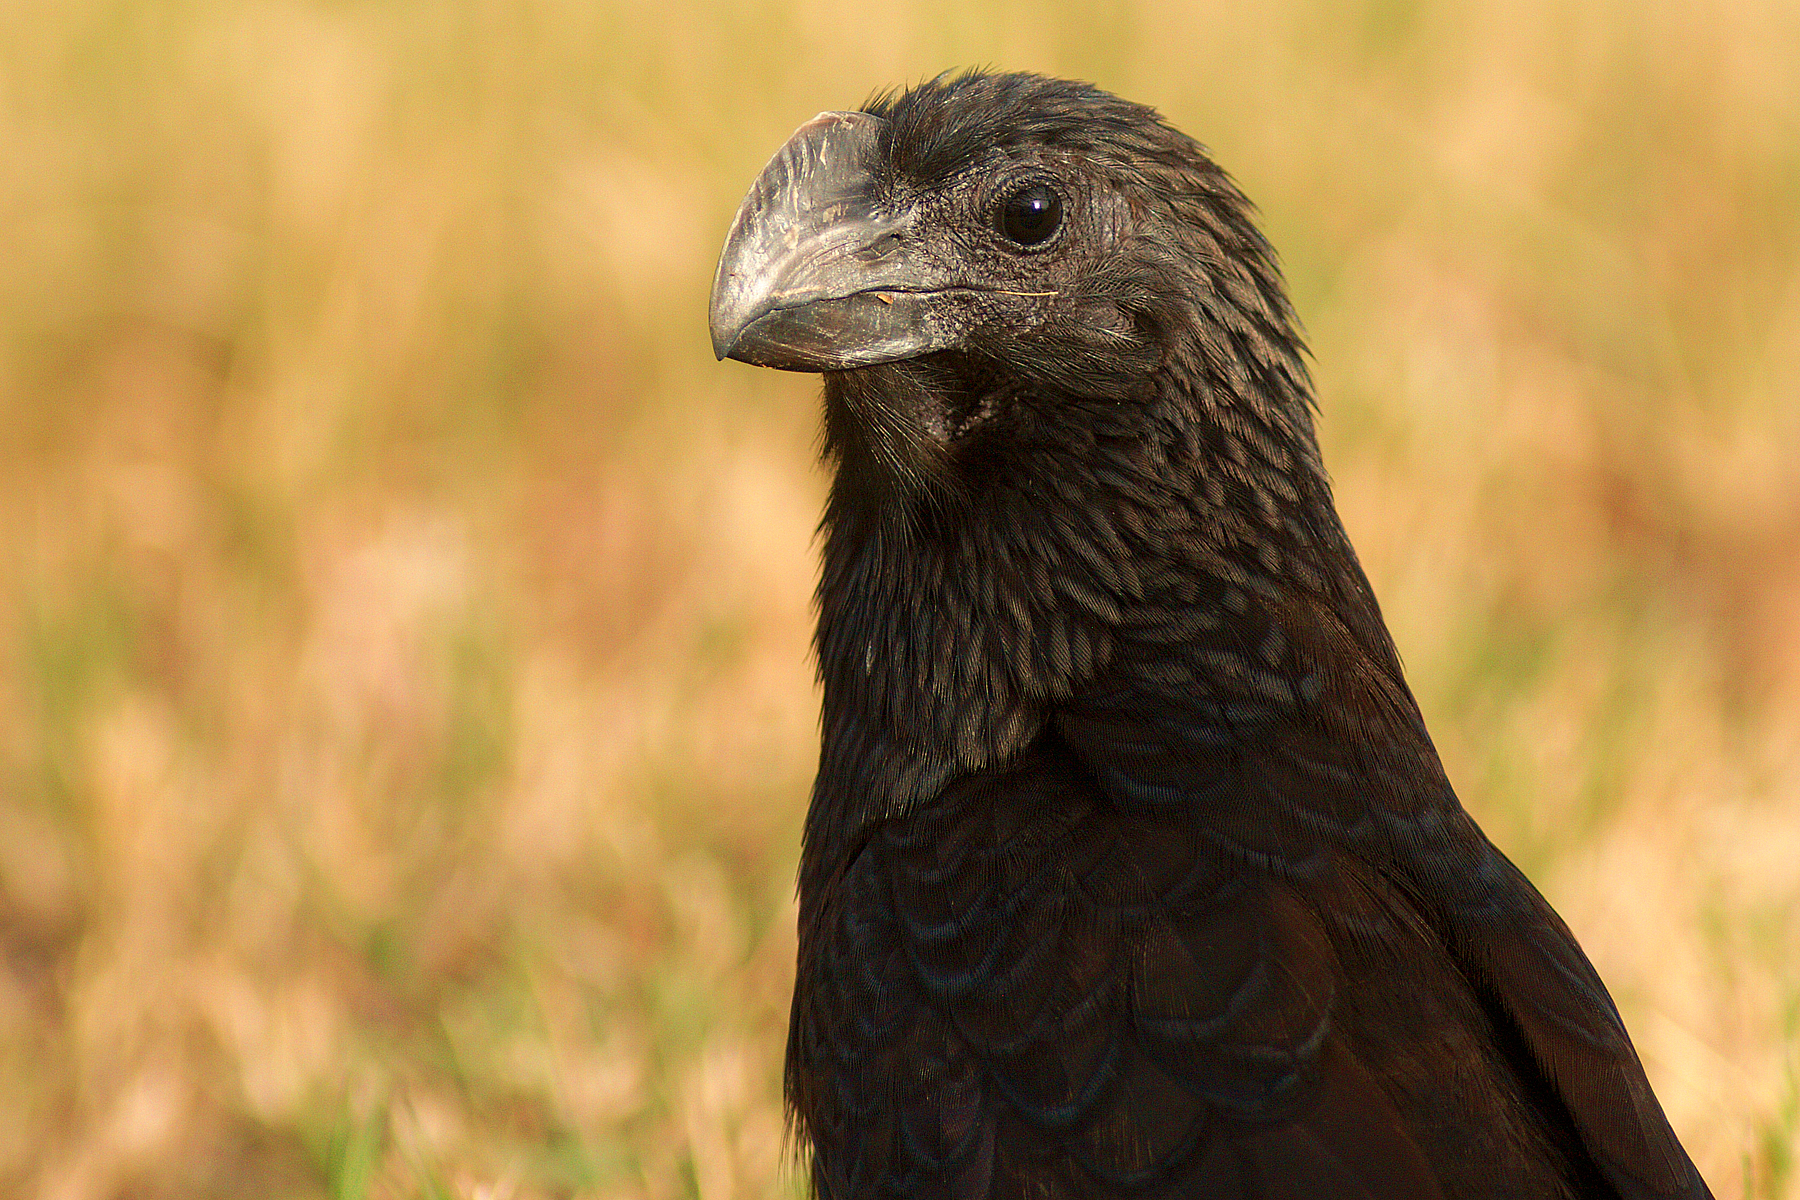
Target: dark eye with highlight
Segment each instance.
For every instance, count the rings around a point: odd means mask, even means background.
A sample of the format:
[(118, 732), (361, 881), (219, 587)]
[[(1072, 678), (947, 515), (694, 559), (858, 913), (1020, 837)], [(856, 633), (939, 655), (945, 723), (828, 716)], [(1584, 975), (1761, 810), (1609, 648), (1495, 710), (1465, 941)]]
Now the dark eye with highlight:
[(1055, 233), (1061, 221), (1062, 203), (1056, 192), (1041, 184), (1034, 184), (1012, 194), (1001, 204), (998, 216), (999, 230), (1010, 241), (1027, 246), (1042, 244)]

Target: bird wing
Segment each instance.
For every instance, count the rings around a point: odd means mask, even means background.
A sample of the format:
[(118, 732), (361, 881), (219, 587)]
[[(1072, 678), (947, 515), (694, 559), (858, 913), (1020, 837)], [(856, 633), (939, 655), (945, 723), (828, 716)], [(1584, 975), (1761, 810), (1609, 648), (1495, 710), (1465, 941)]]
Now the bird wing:
[[(1238, 646), (1192, 646), (1185, 664), (1180, 652), (1135, 670), (1128, 661), (1059, 714), (1056, 728), (1109, 798), (1127, 811), (1183, 811), (1218, 852), (1288, 886), (1330, 924), (1337, 914), (1358, 914), (1326, 930), (1356, 996), (1404, 1008), (1407, 995), (1379, 988), (1383, 972), (1413, 970), (1409, 989), (1431, 990), (1438, 1005), (1473, 1004), (1479, 1014), (1447, 1013), (1434, 1032), (1488, 1038), (1480, 1052), (1506, 1067), (1473, 1083), (1494, 1088), (1496, 1113), (1524, 1100), (1546, 1118), (1535, 1136), (1554, 1153), (1561, 1138), (1573, 1178), (1598, 1177), (1624, 1198), (1704, 1197), (1710, 1194), (1666, 1121), (1608, 992), (1564, 923), (1518, 870), (1482, 834), (1454, 797), (1393, 658), (1332, 615), (1343, 606), (1320, 606), (1270, 617), (1281, 636), (1247, 644), (1280, 646), (1279, 654), (1250, 654)], [(1375, 1071), (1403, 1096), (1432, 1091), (1410, 1078), (1403, 1046)], [(1385, 1016), (1378, 1008), (1340, 1014), (1367, 1046), (1382, 1047)], [(1446, 1133), (1446, 1144), (1480, 1145), (1477, 1129)], [(1474, 1060), (1449, 1053), (1437, 1069), (1469, 1071)], [(1464, 1097), (1464, 1121), (1481, 1108)], [(1442, 969), (1418, 971), (1436, 957)]]

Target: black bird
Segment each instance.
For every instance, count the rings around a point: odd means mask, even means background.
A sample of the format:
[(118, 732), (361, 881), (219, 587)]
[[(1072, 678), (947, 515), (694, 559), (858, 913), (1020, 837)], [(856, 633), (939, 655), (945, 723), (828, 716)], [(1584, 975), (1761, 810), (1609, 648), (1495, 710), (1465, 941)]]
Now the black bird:
[(799, 868), (799, 960), (787, 1056), (786, 1092), (819, 1197), (1706, 1197), (1709, 1193), (1663, 1115), (1610, 996), (1562, 920), (1461, 809), (1426, 732), (1372, 593), (1337, 517), (1311, 425), (1312, 388), (1276, 261), (1243, 196), (1200, 146), (1147, 109), (1085, 84), (973, 72), (808, 121), (771, 161), (736, 215), (713, 286), (710, 330), (719, 356), (824, 375), (825, 450), (836, 471), (824, 520), (817, 649), (823, 686), (823, 746)]

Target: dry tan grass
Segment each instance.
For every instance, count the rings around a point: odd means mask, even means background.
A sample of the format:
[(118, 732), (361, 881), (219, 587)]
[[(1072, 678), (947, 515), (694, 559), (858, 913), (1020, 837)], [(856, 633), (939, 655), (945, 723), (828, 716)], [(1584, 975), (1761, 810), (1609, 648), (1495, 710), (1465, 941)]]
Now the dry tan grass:
[(1140, 3), (1099, 17), (1075, 3), (739, 6), (478, 0), (415, 6), (263, 0), (26, 0), (0, 12), (0, 1192), (78, 1200), (131, 1196), (763, 1196), (796, 1190), (783, 1171), (778, 1079), (792, 949), (791, 875), (816, 734), (806, 639), (820, 473), (812, 464), (813, 380), (712, 363), (702, 324), (712, 257), (734, 204), (763, 159), (800, 119), (953, 64), (988, 63), (1086, 77), (1161, 108), (1211, 143), (1264, 207), (1313, 337), (1338, 493), (1465, 801), (1561, 907), (1616, 991), (1671, 1114), (1720, 1196), (1800, 1197), (1800, 298), (1800, 11), (1790, 2), (1466, 6)]

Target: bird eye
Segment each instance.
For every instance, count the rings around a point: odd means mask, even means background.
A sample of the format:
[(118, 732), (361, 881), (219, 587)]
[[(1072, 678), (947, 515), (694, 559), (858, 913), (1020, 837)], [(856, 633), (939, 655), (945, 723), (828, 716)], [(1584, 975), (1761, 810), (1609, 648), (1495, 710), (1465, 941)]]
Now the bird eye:
[(1059, 226), (1062, 210), (1061, 198), (1047, 186), (1035, 184), (1013, 193), (1001, 205), (999, 215), (999, 231), (1008, 239), (1020, 245), (1037, 245), (1047, 240)]

